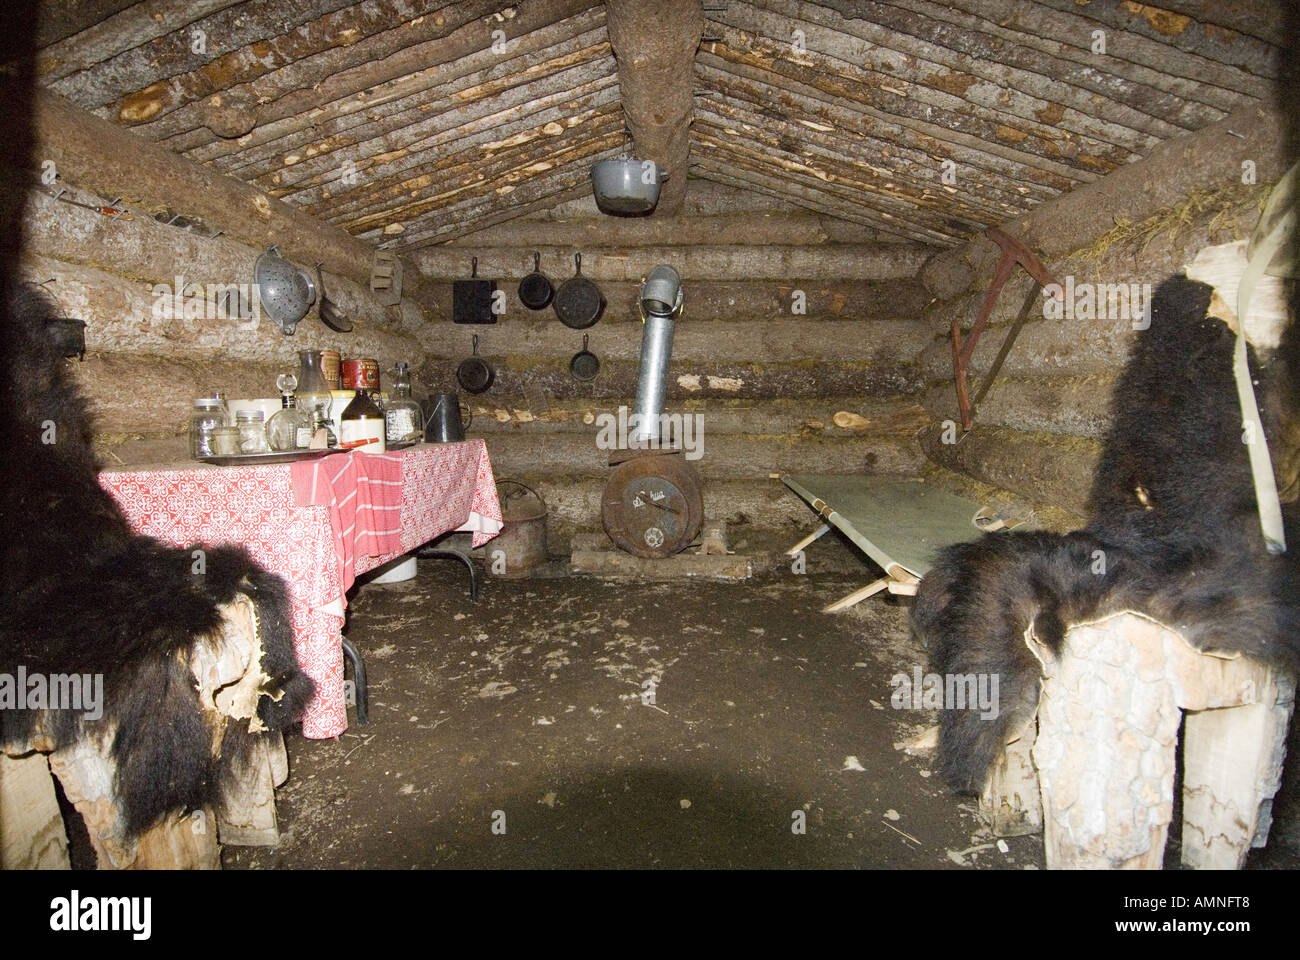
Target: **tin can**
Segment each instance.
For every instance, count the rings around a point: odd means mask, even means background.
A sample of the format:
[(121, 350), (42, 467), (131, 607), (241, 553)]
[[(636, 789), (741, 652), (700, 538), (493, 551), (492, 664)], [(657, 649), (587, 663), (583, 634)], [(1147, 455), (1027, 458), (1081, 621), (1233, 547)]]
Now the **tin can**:
[(341, 357), (339, 352), (335, 350), (321, 350), (321, 365), (324, 377), (331, 389), (341, 389)]
[(369, 358), (343, 360), (341, 364), (342, 380), (343, 389), (360, 389), (377, 390), (379, 386), (379, 365), (377, 359)]

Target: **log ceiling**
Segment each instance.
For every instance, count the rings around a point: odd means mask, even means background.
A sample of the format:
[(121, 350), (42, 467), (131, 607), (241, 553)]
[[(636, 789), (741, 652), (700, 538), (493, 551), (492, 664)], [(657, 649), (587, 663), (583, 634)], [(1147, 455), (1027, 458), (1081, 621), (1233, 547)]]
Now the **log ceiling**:
[[(694, 111), (689, 134), (689, 176), (739, 187), (879, 231), (880, 236), (949, 246), (1147, 154), (1159, 142), (1199, 129), (1241, 106), (1270, 98), (1281, 48), (1281, 0), (1217, 3), (1206, 0), (888, 0), (705, 0), (704, 37), (694, 58)], [(590, 194), (588, 168), (630, 145), (604, 3), (588, 0), (364, 0), (143, 0), (137, 3), (46, 0), (40, 26), (42, 83), (71, 101), (143, 137), (266, 191), (367, 241), (399, 249), (427, 246)], [(1105, 55), (1092, 52), (1097, 30), (1105, 31)]]

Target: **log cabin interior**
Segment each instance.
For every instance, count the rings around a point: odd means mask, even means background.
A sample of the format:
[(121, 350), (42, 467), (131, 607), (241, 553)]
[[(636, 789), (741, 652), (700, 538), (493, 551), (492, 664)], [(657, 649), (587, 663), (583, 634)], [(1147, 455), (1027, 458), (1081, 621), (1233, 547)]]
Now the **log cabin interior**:
[(657, 0), (23, 0), (5, 17), (4, 330), (4, 590), (0, 638), (0, 866), (11, 868), (1033, 868), (1293, 867), (1300, 863), (1300, 801), (1289, 734), (1300, 640), (1300, 337), (1294, 315), (1296, 102), (1289, 93), (1298, 14), (1286, 0)]

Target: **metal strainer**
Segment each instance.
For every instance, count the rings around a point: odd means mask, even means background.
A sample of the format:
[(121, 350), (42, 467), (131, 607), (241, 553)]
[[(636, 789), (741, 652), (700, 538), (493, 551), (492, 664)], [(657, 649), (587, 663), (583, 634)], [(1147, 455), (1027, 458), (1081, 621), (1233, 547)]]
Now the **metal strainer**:
[(293, 334), (299, 321), (306, 315), (316, 298), (316, 287), (309, 273), (282, 257), (277, 246), (271, 245), (256, 260), (254, 270), (254, 280), (261, 309), (279, 326), (285, 335)]

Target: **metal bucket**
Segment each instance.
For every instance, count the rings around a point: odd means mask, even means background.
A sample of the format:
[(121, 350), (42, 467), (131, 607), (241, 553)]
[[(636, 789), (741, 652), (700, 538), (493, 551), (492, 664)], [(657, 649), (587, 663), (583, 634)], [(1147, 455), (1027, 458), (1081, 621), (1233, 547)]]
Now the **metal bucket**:
[[(501, 532), (485, 546), (488, 573), (495, 578), (518, 579), (528, 577), (536, 566), (547, 559), (546, 519), (548, 510), (544, 500), (535, 490), (518, 481), (507, 479), (497, 480), (498, 496), (502, 511), (503, 525)], [(501, 488), (511, 485), (520, 489), (503, 497)]]

